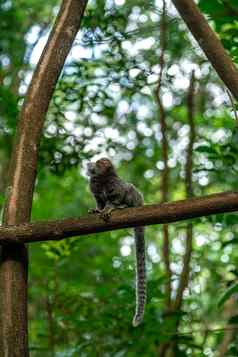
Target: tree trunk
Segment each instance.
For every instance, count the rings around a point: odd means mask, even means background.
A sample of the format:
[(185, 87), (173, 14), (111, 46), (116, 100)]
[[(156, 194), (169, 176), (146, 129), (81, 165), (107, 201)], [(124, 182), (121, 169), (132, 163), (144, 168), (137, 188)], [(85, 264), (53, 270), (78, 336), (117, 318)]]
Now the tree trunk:
[[(87, 0), (64, 0), (52, 31), (34, 74), (19, 118), (16, 137), (10, 164), (9, 180), (3, 218), (3, 225), (9, 225), (30, 222), (33, 192), (36, 174), (37, 160), (37, 153), (45, 117), (54, 88), (67, 56), (80, 25), (80, 20), (83, 14)], [(28, 256), (26, 246), (22, 243), (7, 243), (2, 247), (0, 265), (0, 357), (21, 357), (28, 356), (27, 311), (27, 280)]]

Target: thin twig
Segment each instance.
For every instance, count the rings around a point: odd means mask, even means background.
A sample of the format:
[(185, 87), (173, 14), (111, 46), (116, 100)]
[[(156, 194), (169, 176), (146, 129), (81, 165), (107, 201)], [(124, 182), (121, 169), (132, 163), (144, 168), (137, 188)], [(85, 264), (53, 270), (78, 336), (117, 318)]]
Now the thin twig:
[[(159, 60), (160, 70), (156, 92), (156, 95), (159, 109), (160, 119), (160, 125), (162, 137), (162, 157), (164, 165), (161, 177), (161, 201), (165, 203), (168, 199), (169, 185), (169, 178), (168, 155), (168, 146), (167, 131), (166, 116), (165, 111), (161, 97), (161, 91), (163, 75), (164, 67), (165, 62), (164, 57), (166, 46), (166, 5), (165, 0), (163, 0), (163, 5), (161, 17), (160, 22), (160, 49), (161, 51)], [(163, 258), (167, 277), (166, 288), (166, 308), (169, 309), (171, 302), (171, 282), (172, 274), (170, 266), (170, 253), (169, 234), (169, 230), (168, 225), (163, 225)]]
[[(190, 129), (189, 138), (189, 143), (187, 149), (187, 155), (185, 171), (185, 178), (186, 194), (187, 198), (192, 198), (193, 196), (192, 174), (193, 158), (193, 148), (195, 140), (195, 133), (194, 110), (194, 87), (195, 81), (194, 70), (191, 75), (190, 84), (189, 88), (187, 101), (188, 115), (188, 121)], [(193, 227), (191, 223), (188, 223), (186, 230), (186, 244), (185, 253), (183, 259), (183, 268), (181, 273), (175, 301), (174, 304), (174, 310), (180, 309), (182, 302), (183, 295), (184, 291), (188, 284), (189, 274), (189, 267), (191, 258), (192, 250)]]

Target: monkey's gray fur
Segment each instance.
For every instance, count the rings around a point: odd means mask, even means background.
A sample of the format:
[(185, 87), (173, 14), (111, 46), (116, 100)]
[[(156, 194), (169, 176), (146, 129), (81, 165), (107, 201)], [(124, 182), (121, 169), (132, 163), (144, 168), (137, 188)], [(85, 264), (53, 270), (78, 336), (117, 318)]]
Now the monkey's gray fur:
[[(93, 163), (88, 163), (87, 168), (87, 173), (90, 178), (90, 188), (96, 201), (96, 209), (90, 210), (91, 213), (99, 213), (104, 220), (109, 220), (112, 209), (143, 206), (143, 197), (141, 193), (137, 191), (135, 187), (131, 184), (123, 181), (117, 174), (111, 161), (105, 157)], [(135, 234), (136, 266), (136, 311), (133, 320), (133, 326), (138, 326), (143, 319), (146, 300), (146, 278), (145, 255), (144, 227), (134, 227)]]

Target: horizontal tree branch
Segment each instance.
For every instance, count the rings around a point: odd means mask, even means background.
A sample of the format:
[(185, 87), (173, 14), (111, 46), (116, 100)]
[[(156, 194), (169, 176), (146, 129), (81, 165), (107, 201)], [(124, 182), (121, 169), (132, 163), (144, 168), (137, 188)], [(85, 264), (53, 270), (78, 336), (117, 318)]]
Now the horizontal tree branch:
[(12, 226), (0, 226), (0, 244), (12, 242), (23, 242), (27, 243), (34, 242), (55, 240), (59, 240), (70, 237), (96, 233), (131, 227), (170, 223), (215, 214), (238, 211), (238, 192), (227, 192), (207, 196), (200, 198), (195, 198), (168, 203), (150, 205), (146, 205), (142, 207), (122, 209), (113, 211), (109, 221), (105, 222), (96, 214), (92, 214), (76, 219), (67, 219), (44, 222), (36, 222)]

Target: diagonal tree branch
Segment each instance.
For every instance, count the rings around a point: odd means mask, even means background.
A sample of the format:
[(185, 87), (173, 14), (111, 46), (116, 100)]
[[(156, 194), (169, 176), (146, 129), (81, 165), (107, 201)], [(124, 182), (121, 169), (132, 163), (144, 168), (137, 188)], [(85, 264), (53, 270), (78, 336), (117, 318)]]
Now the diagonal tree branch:
[[(63, 0), (57, 19), (33, 76), (19, 118), (15, 143), (11, 159), (6, 201), (3, 217), (3, 224), (8, 225), (29, 222), (31, 213), (32, 199), (36, 173), (37, 153), (45, 117), (54, 88), (79, 27), (80, 23), (87, 1), (83, 0)], [(22, 244), (12, 244), (2, 246), (0, 264), (0, 338), (0, 356), (8, 356), (23, 357), (28, 356), (27, 339), (27, 274), (28, 256), (26, 247)]]
[(205, 196), (201, 198), (195, 198), (168, 203), (150, 205), (146, 205), (142, 207), (114, 210), (109, 221), (105, 222), (97, 215), (90, 215), (75, 219), (67, 219), (52, 221), (28, 223), (15, 226), (4, 226), (0, 227), (0, 244), (5, 244), (11, 242), (23, 242), (27, 243), (34, 242), (54, 240), (59, 240), (75, 236), (92, 234), (125, 228), (158, 224), (172, 223), (184, 220), (222, 213), (238, 211), (238, 192), (226, 192)]
[(193, 0), (171, 0), (185, 22), (201, 48), (204, 52), (216, 71), (227, 87), (236, 99), (238, 99), (238, 71), (236, 67), (232, 61), (230, 57), (226, 52), (220, 41), (215, 33), (208, 24), (207, 20), (205, 18)]

